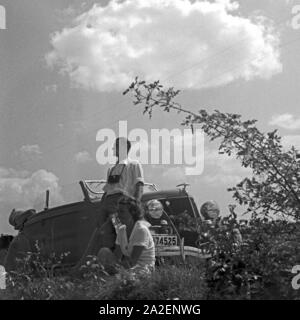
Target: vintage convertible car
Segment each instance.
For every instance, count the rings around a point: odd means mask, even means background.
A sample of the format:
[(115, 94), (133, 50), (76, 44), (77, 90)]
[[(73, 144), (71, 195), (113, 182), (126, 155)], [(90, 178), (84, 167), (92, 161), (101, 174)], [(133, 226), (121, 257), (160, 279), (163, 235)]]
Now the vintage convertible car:
[[(101, 199), (103, 195), (102, 187), (105, 180), (87, 180), (79, 182), (84, 196), (82, 201), (48, 209), (49, 197), (49, 191), (46, 198), (46, 208), (37, 214), (33, 211), (21, 213), (16, 219), (11, 219), (19, 233), (12, 242), (9, 248), (5, 266), (7, 270), (12, 270), (15, 266), (17, 258), (26, 252), (34, 252), (38, 249), (44, 256), (54, 255), (58, 257), (68, 253), (63, 259), (62, 264), (68, 267), (76, 266), (84, 254), (96, 227), (96, 223), (101, 211)], [(205, 257), (202, 251), (196, 247), (197, 233), (182, 230), (174, 222), (174, 217), (178, 216), (183, 213), (188, 216), (202, 219), (193, 198), (186, 191), (186, 184), (182, 184), (171, 190), (158, 191), (154, 184), (147, 183), (142, 199), (146, 212), (146, 217), (151, 224), (151, 228), (156, 246), (156, 256), (164, 256), (181, 255), (184, 259), (186, 255), (193, 255), (201, 258)]]

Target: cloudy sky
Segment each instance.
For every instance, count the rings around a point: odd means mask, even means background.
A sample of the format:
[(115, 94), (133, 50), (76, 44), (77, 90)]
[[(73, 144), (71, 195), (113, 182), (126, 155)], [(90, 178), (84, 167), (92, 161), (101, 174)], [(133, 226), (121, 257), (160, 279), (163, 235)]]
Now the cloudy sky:
[[(77, 182), (81, 179), (99, 179), (105, 176), (107, 165), (101, 166), (95, 161), (100, 142), (96, 140), (97, 132), (104, 128), (113, 129), (118, 135), (118, 120), (128, 120), (128, 131), (143, 127), (148, 133), (152, 129), (172, 129), (180, 127), (181, 116), (156, 112), (151, 120), (142, 115), (141, 110), (133, 107), (131, 98), (121, 94), (136, 75), (148, 81), (160, 79), (164, 84), (183, 90), (180, 99), (183, 105), (195, 111), (201, 108), (239, 113), (246, 119), (254, 118), (259, 120), (258, 125), (264, 132), (279, 128), (286, 149), (291, 145), (300, 146), (299, 82), (300, 76), (299, 54), (300, 50), (300, 29), (296, 28), (300, 19), (295, 18), (295, 6), (300, 4), (299, 0), (245, 0), (241, 1), (137, 0), (118, 1), (66, 0), (1, 0), (6, 10), (7, 29), (0, 32), (0, 233), (12, 232), (6, 218), (13, 207), (42, 209), (45, 190), (51, 189), (51, 206), (83, 199)], [(155, 182), (160, 188), (170, 188), (183, 181), (191, 183), (191, 192), (199, 205), (206, 200), (213, 199), (220, 204), (224, 214), (231, 199), (225, 188), (233, 185), (250, 172), (241, 169), (237, 162), (217, 154), (215, 145), (205, 139), (204, 170), (200, 176), (185, 176), (184, 165), (144, 165), (146, 181)]]

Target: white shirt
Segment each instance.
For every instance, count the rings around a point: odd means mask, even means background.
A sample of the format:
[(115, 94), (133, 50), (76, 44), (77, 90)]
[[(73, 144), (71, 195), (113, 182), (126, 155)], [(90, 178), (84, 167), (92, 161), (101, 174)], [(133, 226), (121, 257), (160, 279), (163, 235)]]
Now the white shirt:
[[(104, 187), (103, 186), (103, 191), (107, 193), (107, 195), (111, 194), (120, 193), (120, 192), (130, 197), (134, 198), (137, 183), (140, 182), (144, 183), (143, 171), (140, 163), (136, 160), (132, 160), (128, 158), (121, 161), (113, 167), (108, 170), (107, 180), (112, 170), (114, 174), (121, 174), (120, 181), (117, 183), (112, 184), (106, 183)], [(122, 172), (123, 165), (125, 166)]]
[[(145, 247), (141, 254), (137, 262), (137, 265), (142, 267), (149, 266), (155, 266), (155, 247), (153, 238), (151, 233), (149, 229), (150, 223), (144, 220), (138, 220), (135, 224), (129, 239), (128, 245), (126, 246), (124, 254), (128, 256), (131, 256), (134, 246), (140, 246)], [(126, 235), (125, 229), (123, 227), (123, 232), (117, 232), (116, 244), (120, 246), (124, 251), (124, 247), (123, 243), (127, 240), (126, 238), (124, 242), (124, 235)]]

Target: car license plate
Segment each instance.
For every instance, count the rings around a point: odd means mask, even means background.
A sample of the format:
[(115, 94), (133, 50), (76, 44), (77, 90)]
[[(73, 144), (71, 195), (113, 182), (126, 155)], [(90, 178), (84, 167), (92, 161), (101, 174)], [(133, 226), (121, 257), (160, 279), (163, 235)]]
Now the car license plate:
[(177, 236), (173, 236), (159, 235), (153, 235), (153, 239), (154, 239), (155, 246), (177, 246)]

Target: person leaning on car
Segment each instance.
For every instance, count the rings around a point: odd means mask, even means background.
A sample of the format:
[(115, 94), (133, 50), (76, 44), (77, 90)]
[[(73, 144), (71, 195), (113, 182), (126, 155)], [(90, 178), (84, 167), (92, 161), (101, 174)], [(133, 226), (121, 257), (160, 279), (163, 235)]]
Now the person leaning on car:
[[(116, 139), (113, 149), (114, 154), (117, 158), (117, 162), (113, 167), (108, 169), (107, 178), (107, 182), (103, 188), (104, 194), (102, 200), (102, 208), (101, 216), (98, 223), (100, 227), (104, 222), (105, 224), (100, 235), (100, 248), (105, 247), (113, 249), (115, 243), (116, 235), (111, 219), (112, 215), (117, 212), (119, 199), (124, 198), (135, 199), (139, 204), (142, 195), (144, 182), (142, 166), (137, 160), (130, 159), (128, 155), (131, 147), (130, 141), (122, 137)], [(132, 229), (132, 226), (127, 225), (127, 234), (129, 238)], [(126, 215), (129, 216), (129, 212), (125, 211), (121, 213), (126, 216), (122, 217), (126, 222), (127, 218)]]

